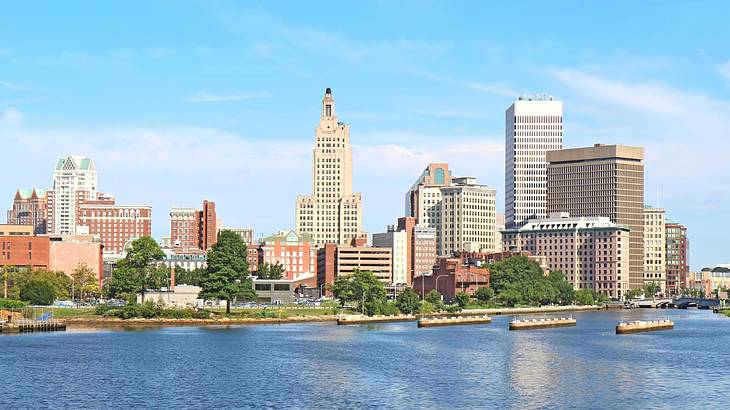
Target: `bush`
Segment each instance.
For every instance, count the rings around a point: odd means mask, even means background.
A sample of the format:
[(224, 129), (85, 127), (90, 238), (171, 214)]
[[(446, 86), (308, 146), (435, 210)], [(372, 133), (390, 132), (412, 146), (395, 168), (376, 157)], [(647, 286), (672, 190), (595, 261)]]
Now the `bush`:
[(463, 309), (457, 304), (453, 304), (455, 305), (446, 305), (444, 308), (445, 311), (449, 313), (457, 313), (461, 311)]
[(456, 294), (454, 298), (454, 302), (461, 308), (463, 308), (469, 303), (470, 299), (469, 295), (464, 292), (460, 292)]
[(427, 301), (424, 301), (421, 306), (420, 311), (420, 313), (425, 314), (430, 314), (436, 312), (437, 310), (436, 306), (435, 306), (431, 303)]
[(493, 299), (494, 295), (494, 292), (492, 288), (488, 287), (482, 287), (476, 290), (474, 297), (482, 304), (486, 304)]
[(398, 315), (399, 311), (395, 303), (391, 301), (386, 301), (378, 304), (376, 308), (375, 314), (390, 316)]
[(104, 316), (109, 312), (113, 310), (114, 310), (114, 308), (106, 304), (100, 304), (95, 307), (94, 315)]
[(55, 292), (53, 287), (49, 282), (40, 280), (31, 280), (22, 287), (20, 291), (20, 299), (28, 302), (33, 305), (51, 305), (55, 299)]
[(24, 301), (11, 299), (6, 299), (0, 298), (0, 308), (13, 309), (15, 309), (22, 308), (28, 305), (28, 303)]

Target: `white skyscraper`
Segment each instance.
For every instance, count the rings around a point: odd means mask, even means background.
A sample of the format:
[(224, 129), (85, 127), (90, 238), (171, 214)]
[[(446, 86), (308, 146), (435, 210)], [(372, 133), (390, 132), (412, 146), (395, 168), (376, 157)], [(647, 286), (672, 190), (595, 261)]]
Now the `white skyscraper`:
[(335, 103), (330, 88), (327, 88), (322, 102), (322, 110), (319, 124), (316, 130), (316, 139), (313, 154), (312, 196), (298, 196), (296, 204), (296, 232), (310, 234), (318, 245), (328, 243), (349, 244), (351, 240), (362, 233), (362, 197), (360, 193), (352, 193), (352, 150), (349, 137), (349, 125), (338, 121), (335, 111)]
[(505, 112), (505, 140), (506, 144), (505, 173), (505, 215), (507, 227), (519, 226), (528, 220), (547, 217), (547, 163), (545, 157), (546, 151), (563, 149), (563, 111), (562, 102), (555, 100), (552, 96), (542, 95), (534, 96), (522, 95)]
[(77, 213), (79, 202), (85, 199), (97, 199), (97, 173), (93, 162), (90, 158), (78, 156), (67, 156), (58, 160), (53, 176), (53, 188), (48, 191), (48, 232), (52, 234), (64, 234), (71, 235), (75, 234), (78, 220)]

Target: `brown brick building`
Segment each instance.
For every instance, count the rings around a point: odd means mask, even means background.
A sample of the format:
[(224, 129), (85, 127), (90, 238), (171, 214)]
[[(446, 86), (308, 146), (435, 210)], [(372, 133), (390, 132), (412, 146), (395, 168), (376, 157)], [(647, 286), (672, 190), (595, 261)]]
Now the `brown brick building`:
[(171, 244), (175, 247), (191, 248), (192, 247), (204, 250), (209, 250), (217, 241), (217, 225), (216, 208), (214, 202), (205, 200), (201, 210), (197, 210), (192, 208), (172, 208), (170, 212), (170, 228)]
[(12, 209), (7, 212), (7, 224), (32, 225), (36, 234), (43, 234), (47, 232), (48, 206), (46, 190), (40, 189), (34, 189), (29, 190), (25, 189), (18, 189), (14, 197)]
[(78, 226), (88, 227), (88, 235), (98, 235), (106, 250), (116, 252), (122, 252), (126, 243), (131, 240), (144, 236), (151, 236), (152, 207), (148, 206), (138, 206), (116, 205), (114, 197), (108, 195), (101, 194), (94, 200), (87, 199), (79, 201), (78, 219)]
[(473, 295), (479, 287), (489, 287), (490, 283), (490, 274), (489, 269), (470, 265), (465, 265), (460, 258), (444, 257), (440, 257), (431, 275), (421, 275), (414, 278), (413, 289), (422, 297), (426, 294), (435, 289), (443, 296), (444, 301), (448, 302), (452, 301), (457, 292), (465, 292), (468, 294)]

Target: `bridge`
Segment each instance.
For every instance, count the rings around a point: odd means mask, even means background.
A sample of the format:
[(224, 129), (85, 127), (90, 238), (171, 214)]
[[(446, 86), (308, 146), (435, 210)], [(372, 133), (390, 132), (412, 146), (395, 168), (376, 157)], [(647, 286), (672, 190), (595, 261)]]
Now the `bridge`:
[(641, 308), (667, 308), (674, 307), (680, 309), (686, 309), (690, 307), (695, 307), (699, 309), (711, 309), (720, 305), (720, 301), (716, 299), (706, 299), (696, 298), (683, 297), (675, 299), (666, 298), (656, 299), (650, 299), (634, 301), (633, 304)]

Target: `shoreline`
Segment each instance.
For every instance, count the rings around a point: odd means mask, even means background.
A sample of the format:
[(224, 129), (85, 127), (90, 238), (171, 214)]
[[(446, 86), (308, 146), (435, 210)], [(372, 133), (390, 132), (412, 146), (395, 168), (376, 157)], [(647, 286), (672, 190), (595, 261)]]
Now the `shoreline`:
[[(69, 328), (77, 328), (92, 327), (97, 328), (112, 327), (134, 327), (138, 328), (149, 327), (217, 326), (258, 325), (286, 324), (295, 323), (321, 323), (332, 322), (336, 323), (339, 319), (356, 317), (361, 315), (315, 315), (311, 316), (295, 316), (284, 318), (233, 318), (195, 319), (156, 318), (148, 319), (143, 318), (127, 319), (96, 317), (83, 317), (63, 319)], [(414, 321), (422, 317), (493, 315), (497, 316), (504, 315), (537, 314), (543, 314), (565, 312), (595, 312), (607, 310), (606, 306), (549, 306), (545, 307), (503, 308), (475, 309), (464, 310), (457, 313), (442, 312), (431, 314), (411, 316), (407, 319), (394, 316), (388, 321)]]

